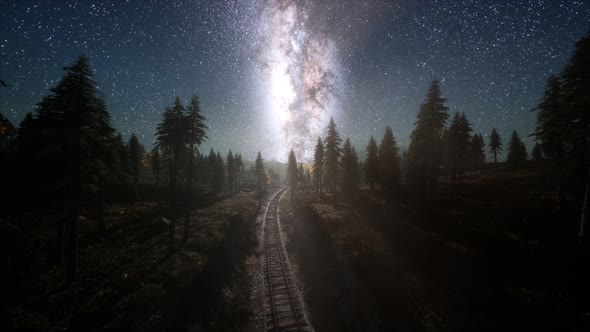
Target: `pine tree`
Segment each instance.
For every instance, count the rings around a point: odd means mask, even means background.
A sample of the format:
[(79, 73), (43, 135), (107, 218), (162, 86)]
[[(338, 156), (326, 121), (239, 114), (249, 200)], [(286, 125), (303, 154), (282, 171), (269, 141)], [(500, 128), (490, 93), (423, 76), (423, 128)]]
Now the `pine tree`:
[(167, 107), (164, 113), (162, 122), (158, 125), (156, 134), (157, 138), (157, 146), (162, 149), (166, 150), (171, 157), (168, 165), (170, 180), (170, 209), (171, 213), (169, 227), (168, 252), (171, 255), (174, 251), (177, 213), (176, 209), (177, 197), (177, 178), (182, 155), (185, 154), (187, 138), (187, 127), (185, 119), (185, 109), (178, 96), (171, 107)]
[(236, 170), (235, 169), (235, 159), (233, 154), (230, 149), (226, 159), (227, 161), (226, 167), (227, 173), (227, 184), (230, 195), (232, 195), (235, 183), (235, 174)]
[[(110, 125), (110, 117), (103, 100), (98, 93), (88, 58), (80, 56), (74, 64), (64, 68), (66, 73), (57, 85), (51, 89), (51, 94), (43, 99), (37, 106), (36, 115), (31, 124), (38, 131), (34, 135), (33, 148), (44, 153), (44, 167), (53, 183), (65, 181), (67, 189), (65, 194), (67, 216), (59, 232), (62, 251), (67, 263), (67, 281), (72, 282), (78, 279), (77, 269), (78, 265), (78, 231), (80, 203), (84, 193), (102, 194), (102, 180), (109, 168), (113, 156), (111, 148), (114, 131)], [(103, 206), (99, 203), (98, 210), (102, 213)]]
[(348, 195), (351, 195), (357, 192), (359, 183), (358, 178), (358, 159), (349, 139), (347, 138), (343, 146), (342, 162), (343, 178), (342, 188), (344, 193)]
[(215, 158), (216, 162), (214, 168), (214, 191), (217, 192), (221, 191), (224, 187), (225, 173), (225, 163), (219, 151), (218, 151)]
[(241, 187), (241, 181), (244, 168), (244, 164), (243, 163), (241, 154), (238, 154), (235, 161), (236, 175), (237, 180), (236, 183), (236, 191), (239, 192)]
[(520, 163), (526, 161), (527, 157), (526, 147), (521, 140), (516, 131), (513, 131), (510, 142), (508, 147), (507, 160), (508, 164), (515, 164)]
[(455, 182), (457, 175), (459, 178), (460, 182), (462, 182), (463, 173), (468, 159), (467, 157), (470, 150), (470, 140), (471, 126), (464, 113), (460, 113), (456, 112), (454, 116), (448, 131), (450, 164), (451, 172), (451, 182)]
[(139, 182), (139, 171), (141, 167), (142, 159), (145, 152), (145, 148), (140, 143), (136, 135), (133, 132), (127, 144), (127, 149), (129, 153), (129, 167), (134, 180), (134, 184), (137, 185)]
[(326, 137), (324, 141), (325, 151), (325, 171), (328, 177), (329, 183), (330, 184), (329, 191), (335, 194), (338, 175), (338, 168), (339, 162), (342, 152), (340, 146), (342, 141), (337, 130), (336, 125), (333, 119), (331, 118), (327, 128)]
[(295, 194), (298, 188), (298, 170), (296, 157), (293, 151), (294, 150), (291, 150), (288, 157), (287, 176), (289, 186), (291, 190), (291, 194), (293, 201), (295, 198)]
[(315, 148), (314, 155), (313, 173), (314, 173), (316, 184), (316, 194), (322, 194), (322, 173), (324, 162), (324, 147), (321, 138), (318, 137), (318, 140)]
[(156, 185), (159, 185), (160, 181), (160, 156), (159, 149), (155, 146), (152, 150), (150, 159), (151, 167), (153, 172), (156, 176)]
[(264, 180), (265, 172), (265, 168), (264, 161), (262, 157), (260, 152), (258, 152), (257, 157), (255, 161), (255, 173), (257, 180), (258, 186), (259, 206), (261, 206), (262, 192), (262, 184)]
[(554, 163), (558, 172), (565, 156), (566, 149), (565, 145), (567, 140), (566, 138), (568, 131), (568, 125), (564, 107), (560, 104), (561, 92), (561, 84), (557, 76), (552, 75), (548, 78), (543, 98), (539, 104), (533, 111), (538, 111), (537, 116), (537, 126), (534, 134), (540, 143), (542, 149), (545, 153)]
[(448, 107), (445, 105), (446, 99), (442, 97), (439, 82), (434, 80), (431, 85), (426, 97), (425, 101), (421, 106), (417, 116), (416, 127), (410, 136), (411, 140), (408, 152), (409, 156), (409, 178), (411, 182), (425, 186), (427, 194), (430, 194), (432, 185), (436, 182), (437, 172), (442, 161), (441, 151), (442, 147), (442, 142), (441, 138), (442, 132), (448, 118)]
[(532, 160), (537, 161), (541, 161), (544, 159), (542, 151), (541, 146), (538, 142), (536, 142), (532, 150)]
[(374, 186), (377, 181), (379, 177), (379, 169), (378, 148), (377, 143), (372, 135), (366, 148), (367, 152), (365, 163), (365, 176), (367, 182), (370, 186), (372, 192), (374, 190)]
[(379, 148), (378, 161), (378, 171), (380, 183), (382, 187), (388, 190), (391, 190), (398, 186), (400, 182), (400, 176), (399, 153), (396, 141), (391, 128), (387, 126)]
[(186, 119), (188, 140), (188, 168), (187, 189), (187, 193), (185, 205), (184, 242), (188, 239), (190, 227), (190, 215), (192, 198), (194, 170), (195, 166), (194, 157), (196, 152), (195, 148), (202, 144), (207, 137), (206, 133), (207, 127), (205, 124), (206, 118), (201, 113), (199, 96), (193, 95), (187, 109)]
[(470, 144), (471, 152), (470, 150), (471, 164), (471, 169), (478, 169), (484, 164), (486, 160), (485, 149), (485, 143), (482, 134), (476, 134), (472, 136)]
[(503, 146), (501, 138), (495, 128), (493, 128), (490, 137), (489, 141), (490, 151), (494, 156), (494, 164), (496, 168), (497, 166), (497, 156), (502, 153), (502, 146)]

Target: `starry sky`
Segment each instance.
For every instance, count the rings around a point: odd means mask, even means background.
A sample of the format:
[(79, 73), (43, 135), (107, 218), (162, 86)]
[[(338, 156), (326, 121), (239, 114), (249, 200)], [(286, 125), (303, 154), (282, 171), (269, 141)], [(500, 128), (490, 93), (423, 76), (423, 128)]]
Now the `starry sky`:
[[(513, 129), (526, 137), (535, 127), (535, 114), (528, 111), (538, 104), (548, 75), (560, 72), (571, 55), (576, 41), (590, 30), (590, 1), (558, 0), (223, 0), (37, 0), (0, 0), (0, 78), (11, 86), (0, 91), (0, 111), (16, 125), (64, 74), (62, 68), (82, 53), (90, 57), (98, 85), (105, 98), (115, 127), (127, 137), (134, 131), (149, 149), (153, 145), (155, 128), (166, 106), (171, 104), (177, 94), (185, 103), (194, 93), (199, 96), (210, 128), (209, 141), (200, 148), (205, 151), (212, 147), (226, 153), (230, 149), (241, 152), (245, 159), (254, 159), (258, 150), (269, 160), (286, 160), (288, 150), (294, 148), (299, 159), (310, 160), (317, 137), (323, 133), (330, 117), (334, 118), (343, 137), (349, 137), (363, 156), (368, 137), (375, 135), (380, 140), (386, 125), (391, 126), (402, 150), (407, 148), (417, 112), (432, 79), (439, 79), (451, 112), (465, 112), (476, 132), (486, 135), (496, 126), (506, 143)], [(531, 138), (525, 138), (526, 145), (531, 146)]]

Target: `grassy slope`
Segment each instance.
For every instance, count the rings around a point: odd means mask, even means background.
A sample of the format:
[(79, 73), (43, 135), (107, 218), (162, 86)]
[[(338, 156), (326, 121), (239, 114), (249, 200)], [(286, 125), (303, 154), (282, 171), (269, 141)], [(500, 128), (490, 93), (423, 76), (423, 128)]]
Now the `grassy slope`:
[[(582, 330), (589, 327), (585, 313), (589, 307), (575, 286), (577, 271), (570, 255), (559, 246), (563, 228), (558, 226), (559, 218), (548, 170), (541, 167), (523, 167), (515, 169), (505, 168), (467, 175), (456, 200), (450, 200), (448, 185), (442, 184), (430, 207), (419, 204), (420, 200), (406, 191), (391, 202), (383, 199), (379, 193), (362, 192), (359, 199), (347, 202), (327, 200), (319, 201), (310, 193), (300, 194), (300, 205), (310, 207), (312, 212), (303, 208), (291, 216), (293, 240), (290, 247), (300, 261), (313, 256), (297, 248), (310, 247), (325, 251), (329, 247), (339, 265), (336, 273), (323, 281), (313, 276), (326, 271), (322, 264), (305, 268), (306, 262), (300, 262), (304, 282), (320, 287), (337, 288), (335, 294), (346, 292), (346, 283), (335, 286), (334, 276), (346, 275), (357, 284), (346, 298), (368, 294), (370, 298), (362, 300), (364, 305), (357, 311), (364, 328), (437, 331), (442, 330), (550, 330), (557, 329)], [(311, 292), (306, 295), (313, 310), (334, 302), (339, 295), (323, 294), (321, 300)], [(326, 234), (323, 238), (301, 244), (308, 236), (303, 226), (297, 228), (300, 224)], [(357, 326), (346, 322), (346, 312), (334, 317), (342, 324), (336, 327), (341, 330), (355, 330)], [(321, 322), (326, 329), (335, 327)], [(356, 298), (349, 302), (361, 301)]]
[[(239, 288), (247, 288), (247, 281), (236, 276), (236, 271), (257, 242), (252, 220), (256, 213), (257, 201), (253, 193), (241, 193), (232, 197), (192, 213), (191, 239), (174, 256), (166, 257), (167, 226), (160, 220), (165, 213), (165, 204), (156, 202), (111, 206), (107, 213), (108, 229), (104, 241), (94, 237), (95, 222), (85, 217), (81, 225), (80, 282), (69, 288), (63, 288), (63, 269), (52, 265), (50, 255), (54, 233), (53, 223), (46, 221), (40, 221), (18, 231), (6, 223), (2, 224), (7, 266), (2, 292), (1, 327), (33, 327), (44, 328), (73, 327), (87, 330), (104, 326), (144, 329), (177, 328), (189, 326), (243, 325), (247, 322), (248, 308), (247, 290), (242, 292)], [(177, 235), (179, 244), (183, 219), (178, 224)]]

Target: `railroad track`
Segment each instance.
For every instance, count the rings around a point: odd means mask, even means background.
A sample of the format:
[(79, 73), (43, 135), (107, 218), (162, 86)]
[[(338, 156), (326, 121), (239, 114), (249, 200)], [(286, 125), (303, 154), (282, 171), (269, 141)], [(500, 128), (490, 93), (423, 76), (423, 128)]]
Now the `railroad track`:
[(297, 288), (283, 244), (278, 223), (279, 223), (278, 207), (280, 199), (287, 189), (285, 188), (276, 193), (267, 205), (264, 216), (263, 237), (264, 256), (262, 260), (262, 265), (264, 273), (264, 304), (266, 324), (267, 331), (313, 331), (306, 318), (301, 297)]

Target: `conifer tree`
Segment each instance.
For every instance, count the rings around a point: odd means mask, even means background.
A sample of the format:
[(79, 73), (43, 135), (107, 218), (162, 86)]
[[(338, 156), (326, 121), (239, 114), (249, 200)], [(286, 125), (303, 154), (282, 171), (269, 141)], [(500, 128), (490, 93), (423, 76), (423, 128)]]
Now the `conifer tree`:
[(321, 138), (318, 137), (318, 140), (315, 149), (314, 154), (314, 158), (313, 171), (316, 183), (316, 194), (322, 194), (322, 173), (324, 162), (324, 147)]
[(533, 111), (538, 111), (537, 116), (537, 126), (534, 133), (537, 139), (540, 143), (542, 149), (545, 153), (554, 163), (558, 173), (565, 157), (568, 128), (568, 121), (565, 110), (560, 102), (561, 94), (561, 84), (557, 76), (552, 75), (548, 78), (543, 98), (539, 104)]
[(177, 96), (172, 106), (167, 107), (163, 115), (162, 122), (158, 125), (156, 134), (157, 138), (157, 146), (162, 149), (166, 150), (171, 157), (168, 165), (170, 181), (169, 185), (170, 189), (170, 209), (171, 213), (169, 227), (168, 252), (171, 255), (174, 251), (177, 213), (176, 209), (177, 197), (177, 180), (181, 157), (185, 154), (187, 138), (187, 128), (185, 118), (185, 109), (181, 102), (179, 97)]
[(379, 148), (378, 161), (378, 170), (380, 183), (382, 187), (388, 190), (391, 190), (399, 185), (400, 181), (399, 151), (391, 127), (387, 126)]
[(218, 151), (216, 155), (216, 161), (214, 169), (214, 185), (215, 183), (214, 192), (218, 192), (224, 188), (225, 172), (225, 163), (219, 151)]
[(464, 113), (460, 113), (456, 112), (454, 116), (448, 131), (449, 143), (449, 151), (451, 171), (451, 181), (455, 182), (457, 175), (461, 183), (470, 148), (470, 140), (471, 126)]
[[(113, 155), (111, 148), (114, 131), (110, 125), (110, 118), (103, 99), (99, 95), (88, 58), (80, 56), (75, 63), (64, 68), (66, 74), (51, 91), (50, 95), (46, 97), (37, 105), (36, 116), (31, 123), (36, 129), (34, 148), (38, 151), (45, 151), (44, 170), (51, 172), (49, 177), (55, 184), (65, 180), (67, 189), (65, 197), (67, 216), (60, 230), (61, 249), (67, 264), (67, 281), (72, 282), (78, 280), (78, 231), (80, 203), (84, 193), (101, 193), (103, 184), (101, 180), (111, 164)], [(101, 207), (99, 202), (99, 212)]]
[(343, 192), (348, 195), (351, 195), (357, 192), (358, 188), (359, 181), (358, 176), (358, 159), (349, 139), (347, 138), (343, 146), (342, 163), (343, 182), (342, 184)]
[(338, 167), (340, 158), (342, 153), (340, 145), (342, 141), (337, 130), (336, 125), (332, 117), (329, 122), (324, 142), (325, 150), (325, 171), (329, 181), (330, 186), (330, 190), (334, 195), (336, 192), (336, 187), (338, 175)]
[(379, 169), (378, 148), (377, 143), (372, 135), (366, 148), (367, 152), (365, 163), (365, 176), (366, 180), (370, 187), (371, 191), (374, 191), (374, 186), (378, 179), (379, 173)]
[(470, 150), (471, 160), (471, 169), (478, 169), (484, 164), (486, 160), (485, 151), (485, 143), (482, 134), (476, 134), (472, 136), (470, 144), (471, 152)]
[(264, 161), (261, 155), (260, 151), (259, 151), (256, 158), (254, 166), (255, 166), (255, 173), (257, 180), (258, 186), (259, 206), (261, 206), (262, 192), (262, 184), (265, 178), (265, 168)]
[(155, 146), (152, 150), (150, 160), (151, 167), (153, 172), (156, 176), (156, 185), (160, 185), (160, 156), (159, 149)]
[(414, 183), (421, 185), (425, 185), (426, 191), (429, 195), (432, 186), (436, 181), (438, 170), (442, 160), (441, 152), (442, 148), (442, 133), (448, 117), (448, 107), (445, 105), (446, 99), (442, 97), (439, 82), (434, 80), (431, 84), (425, 100), (421, 106), (417, 116), (416, 127), (410, 136), (411, 140), (408, 152), (409, 156), (409, 179)]
[(186, 120), (188, 140), (188, 166), (187, 189), (187, 193), (185, 205), (184, 241), (188, 240), (188, 238), (190, 227), (190, 213), (191, 209), (194, 174), (195, 163), (194, 158), (196, 152), (195, 148), (202, 144), (207, 137), (206, 133), (207, 127), (205, 124), (206, 118), (202, 115), (200, 107), (200, 101), (197, 95), (193, 95), (186, 111), (187, 111), (185, 119)]
[(526, 161), (527, 157), (526, 147), (519, 137), (517, 132), (513, 131), (510, 142), (509, 143), (507, 157), (507, 162), (510, 164), (515, 164), (520, 163)]
[(129, 153), (129, 168), (135, 185), (139, 184), (139, 171), (141, 167), (142, 159), (145, 152), (145, 148), (140, 143), (136, 135), (133, 132), (127, 144), (127, 149)]
[(501, 138), (495, 128), (493, 128), (489, 139), (490, 152), (494, 155), (494, 164), (496, 168), (497, 166), (497, 156), (502, 153), (502, 146), (503, 146)]
[(532, 150), (531, 159), (538, 162), (538, 161), (542, 161), (544, 159), (542, 151), (541, 146), (538, 142), (536, 142)]
[(227, 175), (227, 184), (230, 196), (231, 195), (232, 195), (234, 188), (235, 182), (235, 171), (236, 173), (235, 166), (235, 159), (233, 154), (230, 149), (226, 159), (227, 163), (226, 165)]
[(243, 175), (244, 166), (241, 154), (238, 154), (235, 161), (236, 175), (237, 180), (236, 183), (236, 192), (240, 192), (242, 173)]
[(288, 183), (291, 190), (291, 194), (293, 201), (295, 198), (295, 194), (298, 188), (298, 181), (299, 183), (298, 174), (298, 170), (296, 157), (292, 149), (289, 154), (288, 160), (287, 173)]

